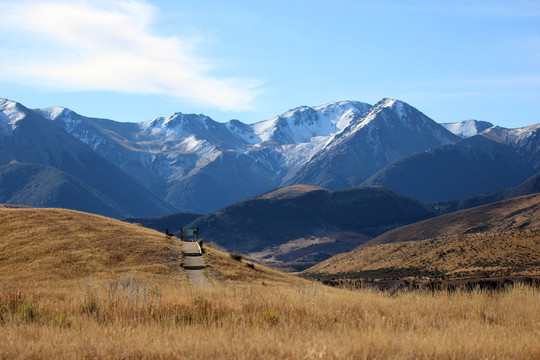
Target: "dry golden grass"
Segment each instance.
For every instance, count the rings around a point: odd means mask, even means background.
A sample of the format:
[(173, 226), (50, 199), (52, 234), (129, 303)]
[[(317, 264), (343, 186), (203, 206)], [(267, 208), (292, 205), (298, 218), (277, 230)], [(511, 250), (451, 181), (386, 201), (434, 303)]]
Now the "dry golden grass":
[(114, 277), (115, 274), (129, 271), (142, 278), (168, 278), (180, 275), (178, 264), (180, 252), (174, 241), (153, 230), (96, 215), (61, 209), (24, 209), (0, 208), (0, 280), (19, 283), (49, 281), (53, 283), (59, 281), (65, 282), (85, 278), (92, 273), (96, 279)]
[(163, 287), (145, 284), (129, 276), (125, 276), (101, 286), (88, 283), (76, 291), (54, 296), (38, 292), (22, 292), (19, 298), (14, 288), (0, 288), (0, 358), (64, 358), (68, 359), (97, 358), (286, 359), (412, 359), (536, 359), (540, 357), (540, 293), (537, 289), (520, 286), (501, 292), (404, 292), (393, 295), (371, 291), (351, 291), (314, 284), (299, 286), (244, 284), (234, 283), (205, 290), (197, 290), (190, 287)]
[(405, 269), (409, 272), (403, 276), (414, 276), (413, 272), (418, 271), (418, 275), (422, 277), (422, 272), (439, 274), (439, 276), (455, 277), (468, 276), (497, 276), (540, 275), (540, 230), (527, 229), (523, 230), (518, 229), (507, 233), (492, 232), (438, 237), (419, 241), (391, 243), (359, 248), (348, 253), (338, 255), (309, 269), (307, 273), (337, 274), (371, 272), (375, 270), (394, 269)]
[(499, 292), (400, 292), (392, 294), (368, 290), (355, 291), (326, 287), (256, 265), (251, 269), (245, 261), (232, 260), (230, 255), (211, 246), (206, 246), (207, 273), (215, 285), (208, 290), (189, 287), (177, 265), (178, 248), (175, 240), (167, 240), (161, 233), (102, 217), (64, 210), (1, 209), (0, 218), (0, 358), (121, 359), (137, 358), (248, 359), (412, 359), (463, 359), (540, 359), (540, 293), (538, 289), (520, 286)]
[(267, 284), (306, 285), (309, 281), (262, 265), (243, 260), (234, 260), (229, 253), (221, 250), (215, 246), (211, 245), (205, 245), (206, 252), (205, 256), (207, 264), (206, 272), (208, 277), (215, 282), (228, 283), (233, 282)]
[(307, 270), (307, 274), (317, 276), (338, 275), (344, 277), (386, 278), (391, 277), (444, 277), (540, 275), (540, 194), (534, 194), (476, 208), (470, 209), (405, 226), (388, 232), (362, 245), (350, 252), (337, 255)]
[[(0, 208), (0, 282), (20, 284), (27, 289), (30, 283), (38, 286), (60, 284), (66, 287), (71, 287), (92, 275), (95, 282), (101, 282), (128, 271), (141, 280), (163, 283), (185, 281), (186, 276), (179, 266), (181, 262), (181, 249), (179, 240), (175, 238), (169, 239), (162, 233), (136, 225), (92, 214), (62, 209), (44, 209)], [(302, 279), (258, 265), (252, 269), (244, 262), (234, 261), (228, 254), (210, 245), (205, 245), (209, 276), (216, 281), (259, 281), (291, 283), (304, 283)]]
[(365, 243), (365, 246), (394, 242), (423, 240), (443, 236), (449, 236), (481, 232), (507, 232), (516, 229), (540, 229), (540, 193), (523, 196), (499, 202), (452, 213), (401, 227), (387, 232)]

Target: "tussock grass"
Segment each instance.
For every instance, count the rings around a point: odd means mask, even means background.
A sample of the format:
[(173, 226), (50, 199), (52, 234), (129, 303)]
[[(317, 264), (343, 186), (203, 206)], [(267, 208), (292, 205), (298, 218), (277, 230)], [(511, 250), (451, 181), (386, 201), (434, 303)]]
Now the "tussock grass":
[(199, 289), (186, 285), (178, 268), (178, 245), (161, 234), (138, 226), (92, 215), (62, 210), (24, 209), (0, 209), (0, 358), (46, 358), (83, 359), (94, 358), (291, 359), (382, 359), (439, 358), (540, 359), (540, 290), (519, 285), (500, 292), (399, 292), (392, 294), (370, 290), (355, 291), (328, 287), (257, 265), (250, 269), (244, 260), (238, 261), (213, 246), (205, 245), (206, 272), (214, 284), (211, 288)]
[(390, 231), (369, 241), (350, 252), (337, 255), (305, 271), (311, 275), (338, 275), (342, 277), (368, 278), (441, 277), (449, 278), (509, 276), (527, 276), (540, 274), (540, 194), (532, 194), (457, 212), (412, 224)]
[(231, 254), (219, 249), (216, 245), (205, 243), (206, 254), (204, 255), (207, 260), (207, 275), (210, 279), (223, 284), (248, 283), (255, 283), (265, 285), (273, 284), (275, 285), (280, 284), (288, 286), (300, 286), (310, 284), (310, 281), (259, 264), (254, 264), (244, 260), (244, 256), (240, 254)]
[(114, 274), (129, 271), (143, 278), (160, 278), (167, 279), (179, 275), (178, 259), (181, 255), (180, 250), (173, 240), (167, 239), (163, 234), (139, 226), (100, 216), (75, 211), (60, 209), (26, 209), (0, 208), (0, 272), (2, 280), (31, 284), (41, 284), (48, 281), (52, 284), (72, 282), (71, 286), (92, 273), (96, 279), (114, 277)]
[[(506, 291), (486, 293), (481, 291), (446, 293), (401, 292), (394, 295), (375, 291), (351, 291), (314, 284), (291, 286), (232, 283), (203, 290), (186, 287), (148, 284), (128, 274), (99, 286), (89, 279), (82, 289), (59, 296), (45, 296), (41, 293), (23, 291), (19, 297), (14, 288), (1, 288), (0, 353), (3, 358), (33, 357), (46, 358), (137, 358), (251, 359), (255, 358), (282, 359), (322, 358), (337, 359), (481, 358), (492, 359), (534, 359), (540, 357), (540, 295), (539, 290), (518, 285)], [(20, 305), (29, 303), (37, 309), (34, 318), (26, 319), (17, 312)]]
[[(432, 272), (447, 277), (476, 276), (523, 276), (540, 274), (540, 229), (516, 229), (508, 232), (490, 232), (445, 236), (418, 241), (389, 243), (366, 247), (360, 247), (351, 252), (338, 255), (307, 270), (307, 274), (339, 274), (356, 273), (360, 276), (364, 273), (389, 269), (402, 269), (400, 277), (411, 276), (405, 273), (404, 269), (420, 269), (424, 272)], [(398, 277), (401, 272), (396, 270)]]

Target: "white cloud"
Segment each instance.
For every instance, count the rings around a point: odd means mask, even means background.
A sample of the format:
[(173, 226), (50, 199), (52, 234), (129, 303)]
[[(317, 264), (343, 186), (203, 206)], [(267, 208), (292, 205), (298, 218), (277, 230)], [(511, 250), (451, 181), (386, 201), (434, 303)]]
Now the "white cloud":
[(77, 91), (86, 90), (97, 90), (149, 94), (162, 94), (217, 107), (223, 110), (247, 110), (258, 91), (259, 82), (248, 79), (226, 79), (212, 76), (212, 62), (195, 55), (193, 41), (175, 36), (165, 37), (156, 35), (152, 31), (158, 10), (149, 4), (141, 1), (32, 1), (0, 2), (0, 63), (0, 78), (43, 87)]

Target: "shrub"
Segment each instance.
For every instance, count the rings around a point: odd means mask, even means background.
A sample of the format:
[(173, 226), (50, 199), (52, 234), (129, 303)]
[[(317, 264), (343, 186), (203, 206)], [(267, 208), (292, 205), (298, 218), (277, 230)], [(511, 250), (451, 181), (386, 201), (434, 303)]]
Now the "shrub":
[(280, 312), (275, 310), (267, 310), (263, 315), (263, 321), (270, 324), (277, 324), (280, 320)]
[(53, 319), (55, 324), (61, 327), (70, 327), (71, 325), (71, 321), (68, 316), (65, 312), (61, 312), (54, 315)]
[(38, 309), (36, 304), (31, 301), (27, 300), (25, 300), (19, 305), (17, 309), (17, 313), (19, 317), (19, 319), (28, 322), (33, 321), (37, 318), (38, 314)]
[(232, 253), (231, 252), (230, 257), (233, 259), (237, 261), (240, 261), (244, 259), (244, 255), (240, 254)]

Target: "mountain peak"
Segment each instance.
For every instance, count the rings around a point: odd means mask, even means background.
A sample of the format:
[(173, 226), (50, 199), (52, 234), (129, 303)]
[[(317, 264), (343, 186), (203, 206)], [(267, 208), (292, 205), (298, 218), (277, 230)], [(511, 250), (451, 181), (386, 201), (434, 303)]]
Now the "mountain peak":
[(353, 131), (356, 131), (378, 119), (390, 124), (398, 122), (412, 126), (418, 127), (418, 124), (409, 124), (411, 121), (417, 123), (420, 121), (426, 122), (427, 119), (432, 120), (410, 105), (399, 100), (387, 98), (383, 98), (372, 107), (369, 110), (354, 126)]
[(510, 129), (498, 126), (493, 126), (483, 132), (482, 135), (492, 140), (502, 143), (510, 145), (519, 143), (523, 140), (530, 139), (535, 132), (537, 135), (540, 130), (540, 124), (536, 124), (518, 128)]
[(477, 135), (495, 125), (489, 122), (470, 119), (472, 120), (464, 120), (459, 122), (451, 123), (442, 123), (441, 125), (451, 132), (458, 136), (462, 138), (467, 138), (472, 136)]
[(291, 144), (308, 143), (314, 138), (331, 136), (345, 129), (354, 119), (358, 118), (371, 107), (369, 104), (359, 102), (347, 101), (340, 101), (314, 107), (304, 106), (297, 107), (271, 119), (254, 124), (253, 128), (256, 134), (264, 141), (272, 141), (281, 144)]
[(55, 106), (57, 107), (50, 107), (42, 109), (38, 109), (37, 111), (43, 116), (48, 119), (53, 120), (65, 113), (74, 113), (74, 112), (67, 108), (59, 106)]
[(395, 99), (388, 98), (384, 98), (380, 100), (375, 106), (386, 107), (391, 107), (397, 102), (402, 103), (402, 102)]
[(6, 99), (0, 99), (0, 131), (11, 133), (16, 126), (17, 122), (26, 116), (27, 109), (22, 105), (13, 101)]

